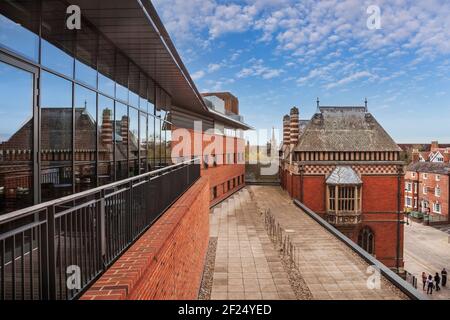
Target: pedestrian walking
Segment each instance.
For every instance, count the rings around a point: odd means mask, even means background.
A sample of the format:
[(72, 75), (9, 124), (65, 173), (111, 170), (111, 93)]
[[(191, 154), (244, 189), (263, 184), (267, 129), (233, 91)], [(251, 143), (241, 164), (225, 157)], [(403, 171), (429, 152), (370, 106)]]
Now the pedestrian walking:
[(443, 268), (442, 272), (441, 270), (442, 282), (442, 286), (445, 287), (447, 282), (447, 272), (445, 268)]
[(437, 271), (434, 278), (436, 291), (440, 291), (440, 283), (441, 279), (438, 272)]
[(422, 277), (423, 287), (423, 291), (425, 291), (427, 282), (427, 277), (425, 272), (422, 272)]
[(433, 281), (433, 277), (430, 275), (429, 274), (427, 281), (427, 294), (432, 294), (433, 290), (434, 283)]

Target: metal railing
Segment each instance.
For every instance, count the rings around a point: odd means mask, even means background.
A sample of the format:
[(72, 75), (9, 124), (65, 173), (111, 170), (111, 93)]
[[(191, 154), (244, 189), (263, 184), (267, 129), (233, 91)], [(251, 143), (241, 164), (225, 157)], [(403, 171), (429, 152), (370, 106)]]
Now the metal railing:
[(0, 216), (0, 300), (59, 300), (76, 299), (145, 231), (200, 177), (200, 163), (195, 159), (76, 194)]
[(396, 287), (412, 300), (427, 300), (428, 298), (415, 289), (411, 284), (407, 282), (371, 255), (338, 230), (301, 202), (296, 199), (292, 200), (296, 206), (300, 208), (309, 216), (346, 245), (370, 265), (376, 268), (380, 273), (382, 275)]

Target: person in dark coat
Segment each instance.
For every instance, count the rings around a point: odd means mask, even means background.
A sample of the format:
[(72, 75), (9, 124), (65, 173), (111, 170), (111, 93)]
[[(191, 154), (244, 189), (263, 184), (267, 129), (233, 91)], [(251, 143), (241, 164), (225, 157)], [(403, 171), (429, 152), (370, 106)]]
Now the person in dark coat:
[(425, 272), (422, 272), (422, 279), (423, 285), (423, 289), (425, 292), (427, 281), (427, 277)]
[(443, 268), (443, 270), (441, 272), (442, 282), (442, 286), (445, 287), (447, 282), (447, 272), (445, 268)]
[(433, 277), (430, 275), (429, 274), (427, 281), (427, 294), (432, 294), (433, 290), (434, 283), (433, 281)]
[(436, 291), (440, 291), (440, 283), (441, 279), (438, 272), (437, 271), (434, 278)]

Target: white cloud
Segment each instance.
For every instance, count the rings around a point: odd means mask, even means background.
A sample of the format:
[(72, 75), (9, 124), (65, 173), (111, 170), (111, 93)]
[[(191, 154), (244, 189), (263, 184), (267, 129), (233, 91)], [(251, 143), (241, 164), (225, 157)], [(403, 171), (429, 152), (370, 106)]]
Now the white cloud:
[(348, 76), (334, 83), (331, 83), (326, 86), (327, 89), (329, 89), (347, 84), (354, 81), (358, 80), (362, 78), (368, 78), (372, 76), (372, 75), (370, 72), (366, 71), (361, 71), (356, 73), (355, 73)]
[(222, 65), (217, 63), (212, 63), (208, 65), (208, 73), (211, 73), (219, 70), (220, 68), (221, 70)]
[(256, 77), (260, 77), (264, 79), (271, 79), (277, 77), (279, 77), (284, 71), (285, 70), (271, 68), (264, 66), (264, 63), (262, 59), (254, 59), (250, 60), (251, 65), (248, 67), (242, 68), (236, 75), (237, 78)]
[(191, 76), (194, 81), (198, 80), (204, 77), (206, 73), (202, 70), (200, 70), (198, 71), (193, 73)]

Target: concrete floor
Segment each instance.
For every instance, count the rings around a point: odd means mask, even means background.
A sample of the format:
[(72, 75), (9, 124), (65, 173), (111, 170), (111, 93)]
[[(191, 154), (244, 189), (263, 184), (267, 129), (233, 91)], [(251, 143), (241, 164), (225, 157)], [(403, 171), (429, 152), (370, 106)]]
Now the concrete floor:
[[(405, 225), (405, 243), (404, 250), (405, 270), (419, 278), (418, 283), (418, 287), (422, 286), (421, 277), (422, 272), (433, 275), (437, 272), (440, 272), (444, 266), (449, 273), (450, 269), (450, 241), (449, 234), (441, 230), (448, 230), (448, 227), (439, 227), (439, 229), (410, 221), (410, 225)], [(436, 299), (450, 299), (450, 283), (447, 281), (447, 288), (443, 288), (440, 292), (434, 292), (431, 298)]]

